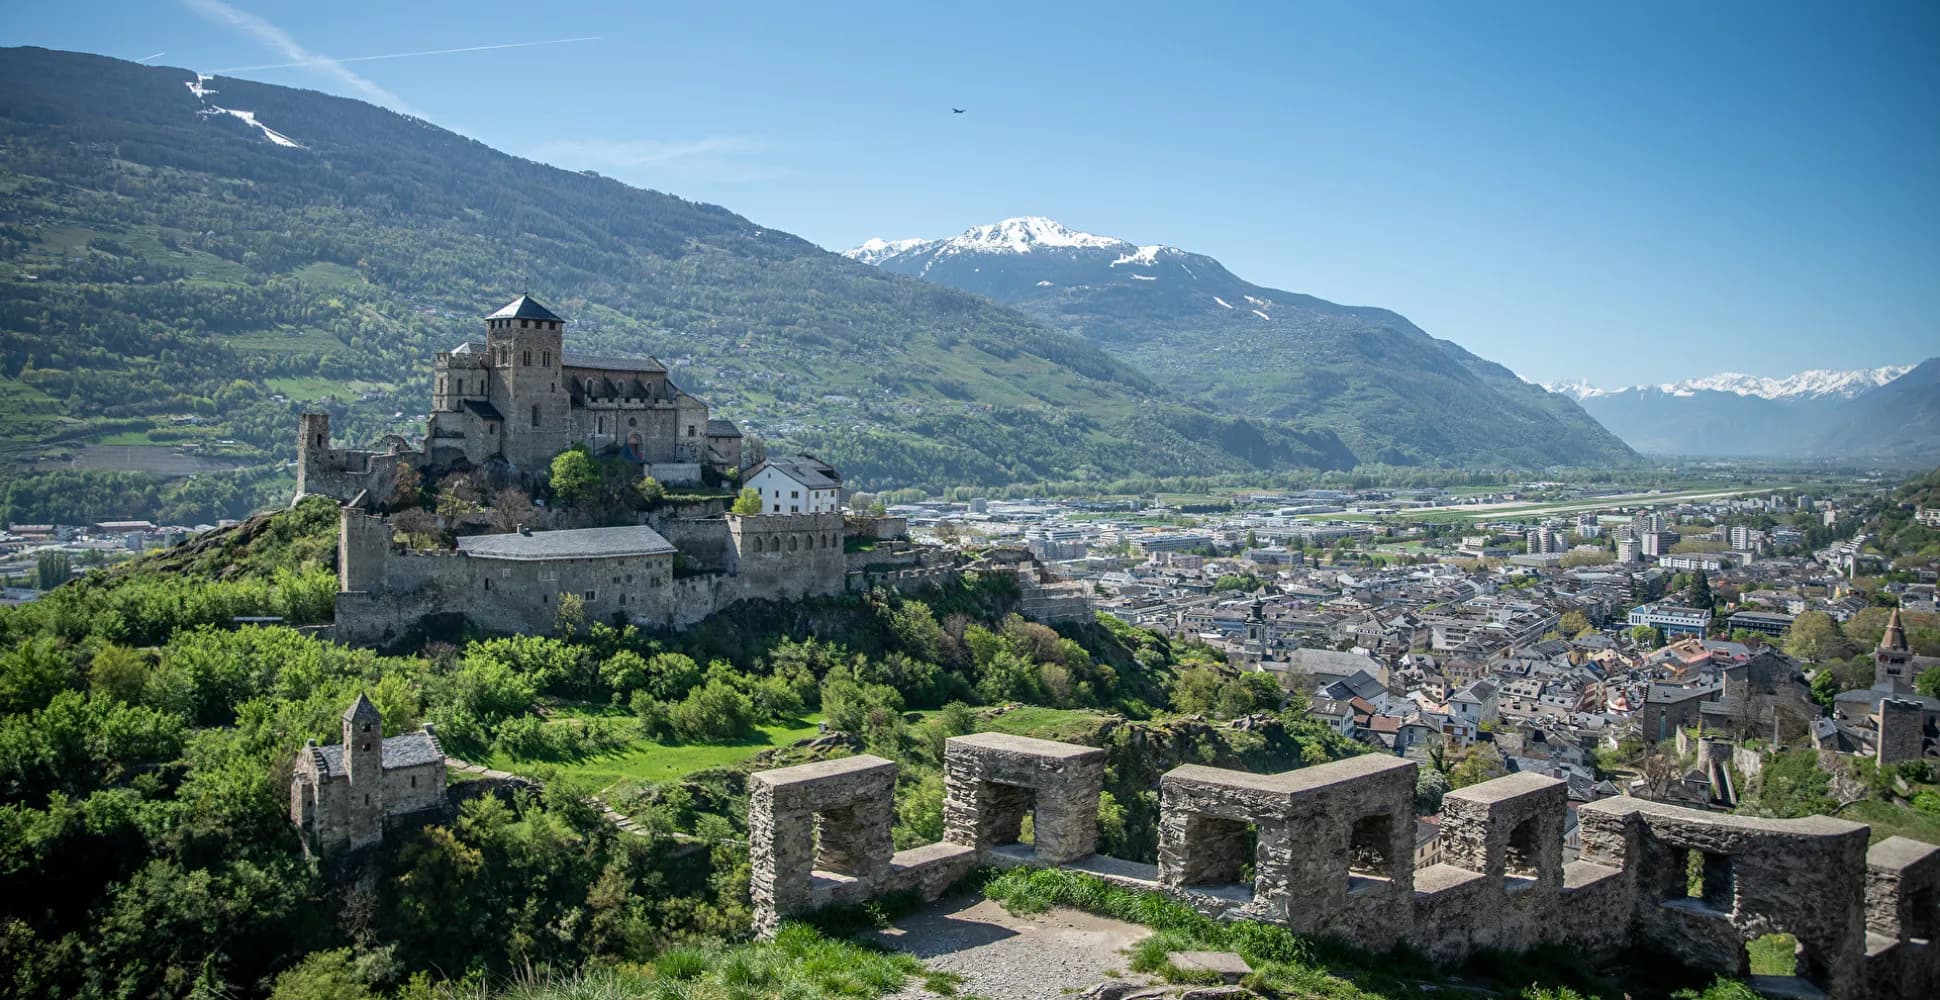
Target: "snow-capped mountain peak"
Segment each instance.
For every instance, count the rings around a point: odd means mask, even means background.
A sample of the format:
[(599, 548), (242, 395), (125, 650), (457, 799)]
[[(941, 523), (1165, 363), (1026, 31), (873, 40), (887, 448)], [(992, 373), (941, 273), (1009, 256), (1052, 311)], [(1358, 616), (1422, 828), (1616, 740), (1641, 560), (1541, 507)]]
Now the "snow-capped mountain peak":
[(1003, 253), (1026, 254), (1049, 250), (1115, 250), (1121, 255), (1115, 263), (1151, 267), (1160, 253), (1179, 253), (1168, 246), (1135, 246), (1127, 241), (1071, 229), (1052, 219), (1040, 216), (1023, 216), (971, 227), (955, 237), (932, 240), (915, 239), (899, 240), (871, 239), (842, 253), (848, 258), (869, 264), (879, 264), (890, 258), (907, 254), (929, 254), (936, 258), (967, 253)]
[(1672, 396), (1688, 397), (1702, 391), (1714, 391), (1773, 400), (1811, 399), (1832, 396), (1851, 398), (1890, 382), (1912, 369), (1912, 365), (1889, 365), (1871, 369), (1851, 370), (1814, 369), (1779, 378), (1729, 372), (1659, 384), (1622, 387), (1611, 389), (1599, 388), (1581, 379), (1569, 379), (1543, 384), (1544, 388), (1579, 400), (1634, 391), (1653, 390)]
[(869, 265), (874, 265), (889, 257), (929, 244), (934, 241), (917, 238), (894, 240), (887, 240), (880, 238), (872, 238), (857, 246), (843, 252), (842, 256)]
[(1072, 230), (1049, 218), (1038, 216), (1008, 218), (997, 223), (975, 226), (945, 242), (945, 249), (956, 251), (1008, 251), (1027, 254), (1039, 248), (1113, 248), (1128, 246), (1123, 240)]

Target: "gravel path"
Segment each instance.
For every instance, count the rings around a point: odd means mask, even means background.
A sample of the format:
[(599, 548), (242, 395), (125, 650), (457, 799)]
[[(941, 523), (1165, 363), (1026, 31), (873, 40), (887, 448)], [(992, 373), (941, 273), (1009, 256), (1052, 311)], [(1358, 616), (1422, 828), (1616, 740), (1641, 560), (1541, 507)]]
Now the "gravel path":
[[(1057, 908), (1041, 914), (1013, 916), (998, 903), (972, 896), (943, 899), (904, 918), (888, 929), (869, 934), (879, 944), (914, 954), (932, 969), (957, 973), (965, 977), (958, 993), (997, 1000), (1043, 1000), (1086, 988), (1105, 979), (1107, 971), (1118, 971), (1127, 981), (1146, 982), (1147, 978), (1126, 972), (1125, 950), (1151, 933), (1146, 927), (1072, 910)], [(937, 995), (913, 984), (889, 1000), (933, 1000)]]

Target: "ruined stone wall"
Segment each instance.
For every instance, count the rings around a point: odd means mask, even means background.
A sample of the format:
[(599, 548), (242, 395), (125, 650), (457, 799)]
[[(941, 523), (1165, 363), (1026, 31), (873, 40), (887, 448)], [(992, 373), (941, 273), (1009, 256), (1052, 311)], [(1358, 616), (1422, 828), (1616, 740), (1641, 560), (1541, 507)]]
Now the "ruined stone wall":
[(1925, 740), (1924, 735), (1925, 721), (1924, 710), (1918, 702), (1888, 696), (1882, 699), (1878, 712), (1878, 734), (1877, 759), (1880, 764), (1895, 764), (1903, 761), (1920, 759), (1924, 753)]
[(300, 416), (299, 423), (296, 474), (297, 482), (293, 502), (309, 495), (325, 495), (347, 503), (363, 492), (377, 505), (387, 502), (395, 488), (397, 471), (400, 464), (423, 466), (426, 461), (426, 453), (400, 438), (387, 438), (379, 451), (359, 451), (334, 448), (330, 439), (329, 416), (323, 413), (307, 413)]
[[(1549, 943), (1601, 958), (1640, 944), (1697, 967), (1739, 976), (1748, 973), (1747, 943), (1770, 932), (1793, 933), (1799, 942), (1799, 981), (1760, 984), (1793, 995), (1902, 998), (1939, 996), (1940, 848), (1894, 836), (1868, 848), (1866, 826), (1824, 817), (1775, 821), (1717, 814), (1621, 797), (1580, 807), (1581, 859), (1563, 862), (1566, 786), (1552, 778), (1520, 773), (1451, 792), (1444, 800), (1442, 862), (1414, 869), (1413, 762), (1376, 753), (1271, 776), (1186, 764), (1161, 778), (1160, 863), (1156, 867), (1093, 855), (1104, 755), (1099, 749), (995, 734), (949, 739), (945, 753), (945, 834), (943, 843), (892, 853), (888, 837), (896, 774), (893, 762), (866, 756), (754, 774), (749, 819), (756, 925), (767, 932), (789, 915), (834, 901), (858, 901), (905, 888), (933, 898), (977, 865), (1056, 865), (1126, 886), (1167, 892), (1212, 915), (1268, 921), (1373, 950), (1407, 944), (1440, 961), (1454, 962), (1486, 949), (1521, 951)], [(1034, 843), (1019, 843), (1025, 815), (1033, 816)], [(1250, 863), (1252, 882), (1238, 880)]]

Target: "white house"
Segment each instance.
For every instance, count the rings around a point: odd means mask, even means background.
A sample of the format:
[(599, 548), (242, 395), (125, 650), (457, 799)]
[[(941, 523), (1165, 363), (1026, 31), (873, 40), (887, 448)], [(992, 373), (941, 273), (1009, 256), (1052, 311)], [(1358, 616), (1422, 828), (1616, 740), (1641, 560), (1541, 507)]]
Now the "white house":
[(811, 457), (795, 456), (766, 460), (752, 469), (745, 482), (747, 487), (758, 491), (767, 514), (827, 513), (840, 511), (841, 477), (832, 466)]

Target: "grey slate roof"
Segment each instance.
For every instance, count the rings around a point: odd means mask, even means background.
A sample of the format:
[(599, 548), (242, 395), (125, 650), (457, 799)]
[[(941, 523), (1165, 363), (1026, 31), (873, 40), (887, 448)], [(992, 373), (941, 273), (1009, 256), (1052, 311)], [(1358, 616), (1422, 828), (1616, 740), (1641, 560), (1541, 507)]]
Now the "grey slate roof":
[(643, 525), (521, 533), (464, 536), (457, 539), (458, 549), (469, 557), (478, 558), (532, 561), (538, 560), (604, 558), (672, 553), (676, 548), (651, 527)]
[(706, 435), (710, 437), (743, 437), (742, 433), (734, 423), (730, 420), (719, 418), (711, 418), (707, 421), (706, 430)]
[(772, 468), (809, 489), (838, 489), (841, 483), (839, 474), (828, 464), (807, 456), (795, 456), (768, 460), (749, 472), (746, 478), (751, 479), (765, 469)]
[(462, 404), (464, 409), (484, 419), (503, 422), (504, 418), (494, 405), (486, 401), (474, 400), (465, 400)]
[[(444, 754), (430, 733), (420, 731), (386, 738), (381, 743), (382, 766), (385, 771), (429, 764), (444, 760)], [(348, 774), (344, 764), (343, 748), (340, 743), (317, 748), (325, 767), (327, 777), (343, 777)]]
[(606, 357), (564, 352), (561, 359), (563, 367), (616, 371), (663, 373), (668, 370), (662, 364), (652, 357), (642, 358), (628, 358)]
[(345, 711), (342, 717), (344, 721), (365, 721), (376, 723), (382, 721), (378, 710), (361, 691), (357, 698)]
[(522, 295), (490, 315), (488, 319), (504, 319), (511, 318), (563, 322), (561, 318), (527, 295)]

